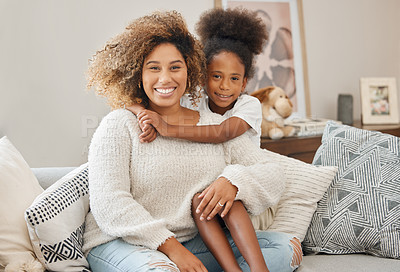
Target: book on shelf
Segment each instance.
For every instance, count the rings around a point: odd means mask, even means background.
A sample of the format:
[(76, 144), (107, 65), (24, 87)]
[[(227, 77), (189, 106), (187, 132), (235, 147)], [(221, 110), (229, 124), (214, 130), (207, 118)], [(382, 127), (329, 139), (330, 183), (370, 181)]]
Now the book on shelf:
[[(323, 134), (323, 132), (328, 121), (332, 119), (314, 118), (297, 118), (295, 119), (285, 120), (285, 125), (292, 126), (296, 129), (296, 131), (295, 135), (298, 136), (308, 136), (319, 135)], [(332, 120), (332, 121), (336, 122), (340, 124), (341, 123), (340, 121)]]

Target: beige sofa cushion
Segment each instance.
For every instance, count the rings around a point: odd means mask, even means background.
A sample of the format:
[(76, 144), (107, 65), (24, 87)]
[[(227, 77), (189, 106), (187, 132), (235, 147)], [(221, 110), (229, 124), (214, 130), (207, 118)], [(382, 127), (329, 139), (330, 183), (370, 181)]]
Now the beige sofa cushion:
[(284, 156), (264, 149), (265, 154), (273, 161), (283, 166), (286, 179), (286, 188), (277, 206), (271, 208), (267, 210), (262, 214), (257, 216), (250, 216), (256, 230), (266, 230), (289, 233), (297, 237), (302, 241), (306, 233), (312, 217), (317, 207), (317, 202), (321, 199), (334, 177), (337, 171), (337, 167), (331, 166), (315, 166), (290, 157)]
[[(26, 209), (32, 202), (43, 190), (26, 162), (22, 156), (9, 140), (6, 136), (0, 139), (0, 197), (1, 201), (0, 210), (0, 267), (4, 268), (9, 264), (8, 271), (21, 271), (16, 269), (35, 263), (35, 259), (26, 224), (24, 217), (24, 213)], [(23, 270), (27, 272), (33, 270)], [(39, 272), (41, 266), (39, 265)]]

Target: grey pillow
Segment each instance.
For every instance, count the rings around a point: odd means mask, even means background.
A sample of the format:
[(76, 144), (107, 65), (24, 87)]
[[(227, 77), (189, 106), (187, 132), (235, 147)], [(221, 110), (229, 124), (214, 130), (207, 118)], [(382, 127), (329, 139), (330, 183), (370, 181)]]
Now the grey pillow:
[(303, 243), (305, 251), (321, 252), (334, 254), (365, 253), (383, 257), (400, 258), (400, 142), (400, 138), (374, 131), (369, 131), (329, 122), (325, 129), (322, 140), (322, 144), (317, 151), (312, 164), (338, 166), (338, 171), (332, 183), (318, 205)]

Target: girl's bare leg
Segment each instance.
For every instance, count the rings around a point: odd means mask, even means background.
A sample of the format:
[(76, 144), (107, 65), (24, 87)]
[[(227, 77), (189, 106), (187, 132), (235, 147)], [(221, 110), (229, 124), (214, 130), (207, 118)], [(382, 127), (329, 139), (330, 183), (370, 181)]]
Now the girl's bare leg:
[(245, 208), (241, 201), (235, 201), (227, 215), (223, 219), (230, 232), (234, 241), (240, 252), (250, 267), (251, 271), (264, 271), (262, 272), (269, 271), (267, 267), (259, 245), (258, 241), (253, 225)]
[(222, 268), (225, 271), (241, 271), (230, 245), (221, 226), (216, 217), (210, 220), (200, 221), (200, 215), (195, 212), (197, 207), (200, 203), (201, 200), (197, 198), (199, 194), (196, 194), (193, 199), (192, 204), (192, 215), (197, 226), (198, 227), (201, 238)]

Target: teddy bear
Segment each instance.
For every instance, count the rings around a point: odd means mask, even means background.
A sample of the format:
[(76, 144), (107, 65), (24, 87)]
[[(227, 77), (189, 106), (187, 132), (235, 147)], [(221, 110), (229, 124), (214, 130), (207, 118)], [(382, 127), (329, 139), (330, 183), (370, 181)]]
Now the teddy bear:
[(295, 135), (295, 128), (291, 126), (285, 125), (284, 120), (292, 114), (293, 105), (288, 97), (285, 93), (283, 89), (275, 86), (268, 86), (251, 93), (251, 95), (257, 98), (261, 102), (262, 106), (262, 110), (263, 118), (261, 126), (262, 132), (262, 137), (268, 137), (272, 139), (280, 139), (283, 137), (289, 137)]

